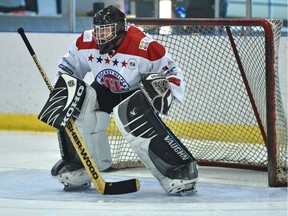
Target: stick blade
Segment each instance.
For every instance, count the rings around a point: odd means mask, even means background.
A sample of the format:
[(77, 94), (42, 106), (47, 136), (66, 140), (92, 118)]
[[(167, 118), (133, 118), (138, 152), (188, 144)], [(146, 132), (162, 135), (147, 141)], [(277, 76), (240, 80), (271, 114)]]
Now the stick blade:
[(112, 195), (130, 193), (137, 192), (140, 188), (140, 184), (138, 179), (131, 179), (127, 180), (118, 182), (108, 182), (105, 184), (105, 188), (104, 193), (106, 195)]

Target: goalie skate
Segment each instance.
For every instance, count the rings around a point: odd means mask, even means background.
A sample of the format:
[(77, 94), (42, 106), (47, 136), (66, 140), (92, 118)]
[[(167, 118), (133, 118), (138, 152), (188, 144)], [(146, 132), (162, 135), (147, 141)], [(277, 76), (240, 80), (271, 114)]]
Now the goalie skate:
[(64, 187), (63, 190), (66, 191), (76, 191), (74, 190), (79, 191), (86, 190), (91, 188), (91, 183), (85, 183), (87, 184), (79, 185), (75, 185), (69, 184), (65, 185), (64, 183)]
[[(187, 195), (188, 193), (196, 191), (196, 185), (198, 178), (198, 166), (196, 161), (194, 161), (189, 165), (188, 170), (188, 176), (184, 177), (185, 175), (182, 176), (182, 178), (175, 178), (175, 177), (173, 172), (170, 174), (171, 178), (167, 177), (163, 178), (160, 182), (160, 183), (162, 187), (167, 193), (172, 194), (180, 194), (183, 196)], [(181, 174), (181, 173), (175, 172), (177, 175)], [(182, 173), (184, 174), (186, 173), (184, 172)]]
[(81, 166), (77, 164), (70, 162), (64, 161), (66, 160), (61, 159), (54, 165), (51, 171), (52, 176), (56, 177), (59, 181), (61, 183), (64, 185), (64, 190), (89, 189), (91, 186), (91, 181), (85, 169)]
[(172, 194), (180, 194), (183, 196), (184, 196), (191, 192), (195, 192), (196, 190), (196, 185), (197, 179), (182, 180), (176, 179), (169, 179), (167, 177), (160, 181), (160, 183), (163, 189), (166, 190), (167, 193)]
[(82, 190), (89, 189), (91, 186), (91, 182), (89, 177), (85, 169), (83, 168), (82, 168), (75, 171), (63, 173), (57, 176), (56, 177), (60, 180), (58, 181), (64, 185), (64, 188), (62, 188), (66, 191), (71, 190)]

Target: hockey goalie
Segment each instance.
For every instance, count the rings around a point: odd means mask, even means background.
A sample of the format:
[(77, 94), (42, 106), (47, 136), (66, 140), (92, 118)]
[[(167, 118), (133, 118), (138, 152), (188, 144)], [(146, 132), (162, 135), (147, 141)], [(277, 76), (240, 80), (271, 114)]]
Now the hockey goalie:
[[(90, 179), (76, 151), (64, 129), (69, 119), (73, 118), (78, 129), (100, 171), (108, 170), (112, 166), (112, 161), (106, 129), (110, 121), (110, 113), (114, 114), (115, 121), (122, 134), (143, 163), (156, 179), (167, 193), (180, 193), (194, 190), (198, 177), (197, 163), (194, 157), (159, 117), (159, 113), (168, 115), (172, 102), (181, 103), (183, 99), (185, 86), (181, 70), (164, 47), (156, 41), (143, 29), (127, 22), (124, 13), (111, 5), (97, 12), (93, 18), (93, 29), (86, 31), (77, 38), (68, 51), (60, 60), (54, 87), (47, 102), (39, 115), (39, 119), (57, 128), (61, 158), (52, 168), (51, 174), (63, 184), (65, 190), (79, 188), (90, 188)], [(88, 71), (93, 74), (94, 80), (90, 86), (83, 81)]]

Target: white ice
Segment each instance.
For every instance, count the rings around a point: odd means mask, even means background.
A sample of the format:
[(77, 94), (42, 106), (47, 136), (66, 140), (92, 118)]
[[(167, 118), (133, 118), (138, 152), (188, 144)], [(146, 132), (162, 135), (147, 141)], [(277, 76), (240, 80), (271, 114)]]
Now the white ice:
[(62, 190), (62, 186), (50, 174), (50, 169), (60, 157), (56, 135), (52, 133), (30, 133), (1, 131), (0, 136), (1, 153), (0, 160), (0, 216), (75, 216), (89, 215), (104, 216), (200, 216), (220, 215), (225, 216), (250, 216), (254, 215), (265, 216), (287, 216), (287, 188), (274, 188), (268, 187), (267, 172), (236, 169), (209, 167), (201, 166), (199, 172), (200, 177), (197, 186), (197, 192), (184, 197), (166, 194), (157, 182), (145, 168), (137, 168), (120, 170), (103, 173), (104, 179), (108, 181), (117, 181), (132, 178), (140, 178), (141, 190), (135, 193), (120, 195), (99, 195), (94, 188), (84, 191), (66, 192)]

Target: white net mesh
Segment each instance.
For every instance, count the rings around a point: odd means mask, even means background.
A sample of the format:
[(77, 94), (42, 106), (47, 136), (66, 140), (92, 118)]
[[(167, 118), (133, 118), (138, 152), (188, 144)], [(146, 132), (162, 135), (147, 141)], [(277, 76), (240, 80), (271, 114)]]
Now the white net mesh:
[[(269, 61), (267, 50), (267, 39), (265, 30), (262, 26), (262, 22), (267, 25), (266, 21), (262, 20), (259, 25), (249, 26), (226, 21), (222, 24), (219, 22), (202, 25), (194, 21), (191, 25), (174, 25), (172, 20), (169, 25), (157, 24), (143, 26), (155, 39), (165, 46), (172, 56), (183, 70), (186, 83), (185, 100), (183, 105), (173, 103), (168, 116), (162, 116), (163, 120), (193, 154), (198, 159), (199, 163), (213, 165), (261, 169), (267, 169), (271, 174), (274, 184), (283, 185), (287, 184), (287, 169), (288, 165), (287, 154), (287, 118), (282, 104), (278, 70), (278, 48), (282, 20), (271, 20), (274, 37), (270, 49), (274, 49), (274, 61)], [(113, 161), (114, 168), (142, 166), (137, 156), (121, 136), (112, 119), (111, 124), (107, 131), (110, 139)], [(271, 124), (267, 116), (272, 115), (267, 111), (274, 101), (266, 101), (267, 95), (266, 70), (271, 64), (274, 69), (275, 81), (275, 94), (275, 128), (275, 142), (271, 142), (270, 131), (267, 131)], [(267, 149), (271, 148), (275, 147), (275, 155), (268, 155)], [(275, 158), (272, 165), (268, 163), (269, 157)]]

